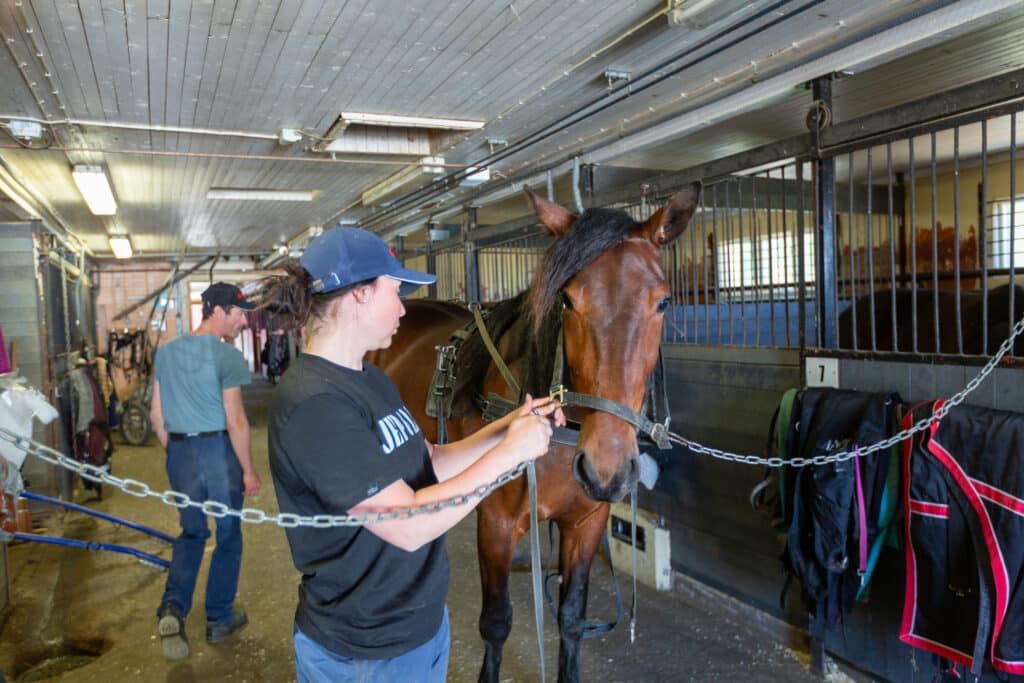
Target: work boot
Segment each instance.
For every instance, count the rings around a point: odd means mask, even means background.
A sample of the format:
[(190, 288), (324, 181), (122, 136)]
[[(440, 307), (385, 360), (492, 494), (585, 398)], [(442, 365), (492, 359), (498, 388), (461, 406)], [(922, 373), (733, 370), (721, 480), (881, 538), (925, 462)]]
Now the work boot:
[(248, 622), (247, 614), (243, 609), (237, 608), (233, 610), (230, 621), (226, 622), (212, 621), (207, 621), (207, 643), (216, 643), (221, 641), (243, 628)]
[(158, 612), (158, 631), (160, 636), (164, 657), (170, 660), (180, 660), (189, 656), (190, 650), (184, 628), (184, 623), (180, 615), (180, 610), (172, 603), (168, 602), (163, 604)]

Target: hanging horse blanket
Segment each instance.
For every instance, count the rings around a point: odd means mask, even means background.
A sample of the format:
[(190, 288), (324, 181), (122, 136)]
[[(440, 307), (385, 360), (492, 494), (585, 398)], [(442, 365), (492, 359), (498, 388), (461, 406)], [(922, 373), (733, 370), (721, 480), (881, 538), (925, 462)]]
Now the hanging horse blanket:
[(113, 450), (111, 440), (106, 409), (96, 381), (86, 367), (80, 367), (73, 370), (61, 384), (60, 398), (60, 407), (66, 430), (67, 441), (70, 445), (73, 457), (77, 460), (98, 466), (106, 465)]
[[(971, 668), (977, 675), (986, 656), (996, 670), (1024, 675), (1024, 415), (969, 406), (958, 406), (924, 434), (905, 442), (904, 456), (906, 560), (906, 592), (900, 640)], [(942, 405), (941, 401), (906, 414), (904, 428), (928, 415)]]
[[(811, 624), (812, 636), (821, 637), (825, 629), (838, 626), (868, 581), (872, 562), (886, 537), (892, 520), (890, 498), (896, 497), (898, 466), (889, 448), (869, 454), (797, 470), (788, 489), (792, 492), (792, 520), (789, 527), (785, 560), (788, 571), (800, 581), (814, 617)], [(834, 389), (806, 389), (799, 394), (793, 407), (791, 432), (788, 442), (789, 456), (809, 458), (841, 452), (876, 443), (888, 437), (896, 427), (899, 396), (895, 394), (876, 394)]]

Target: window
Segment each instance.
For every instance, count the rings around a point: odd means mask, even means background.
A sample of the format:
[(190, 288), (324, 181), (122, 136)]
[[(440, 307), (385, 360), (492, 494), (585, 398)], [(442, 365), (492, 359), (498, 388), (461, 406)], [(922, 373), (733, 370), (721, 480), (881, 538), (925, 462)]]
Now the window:
[[(1010, 198), (988, 202), (988, 223), (989, 227), (987, 245), (988, 266), (992, 268), (1010, 268), (1012, 255), (1013, 265), (1017, 268), (1024, 268), (1024, 195), (1019, 195), (1011, 202)], [(1011, 249), (1011, 230), (1013, 230), (1012, 245)]]
[[(740, 288), (746, 289), (745, 298), (749, 300), (769, 297), (769, 288), (773, 298), (794, 298), (799, 296), (799, 256), (796, 248), (797, 238), (791, 227), (785, 233), (775, 232), (770, 236), (762, 234), (755, 240), (748, 237), (721, 243), (716, 259), (717, 271), (722, 274), (720, 286), (725, 289), (730, 289), (729, 298), (739, 299), (741, 295)], [(804, 282), (811, 283), (815, 280), (814, 235), (808, 230), (802, 236), (804, 267)], [(791, 215), (788, 220), (790, 226), (796, 224), (796, 219)], [(772, 223), (782, 224), (781, 217)]]

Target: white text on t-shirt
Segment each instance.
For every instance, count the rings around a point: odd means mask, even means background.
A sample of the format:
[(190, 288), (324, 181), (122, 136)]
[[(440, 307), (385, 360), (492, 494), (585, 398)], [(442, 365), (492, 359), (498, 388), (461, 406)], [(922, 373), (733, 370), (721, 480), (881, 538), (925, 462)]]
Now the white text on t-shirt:
[(413, 436), (420, 431), (418, 426), (407, 410), (404, 407), (377, 421), (382, 441), (382, 449), (385, 454), (389, 454), (404, 444)]

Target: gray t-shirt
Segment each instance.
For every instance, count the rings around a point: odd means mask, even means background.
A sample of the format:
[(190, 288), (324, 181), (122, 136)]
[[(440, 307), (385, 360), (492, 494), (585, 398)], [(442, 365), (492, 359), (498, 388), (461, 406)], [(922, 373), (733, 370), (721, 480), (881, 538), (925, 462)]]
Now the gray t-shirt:
[(212, 335), (189, 335), (175, 338), (159, 348), (155, 361), (155, 377), (160, 386), (160, 398), (166, 431), (173, 433), (189, 433), (223, 430), (227, 428), (222, 394), (222, 390), (249, 384), (251, 376), (242, 352)]

